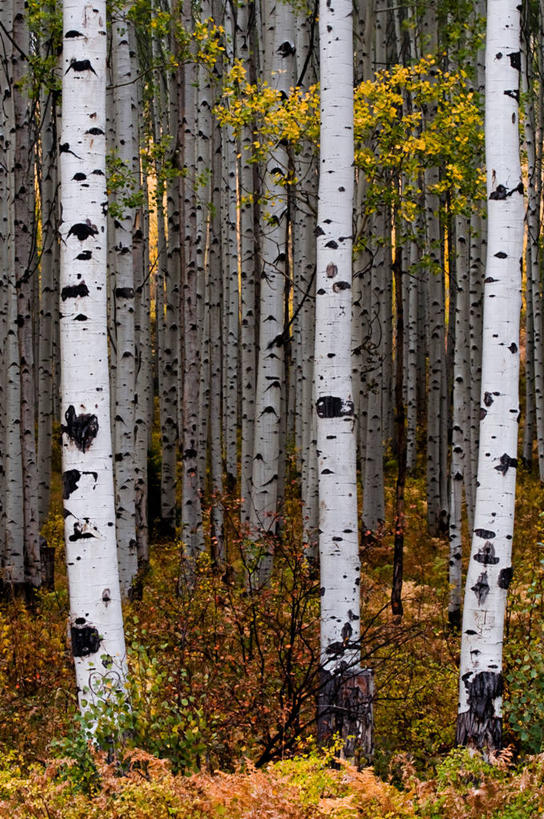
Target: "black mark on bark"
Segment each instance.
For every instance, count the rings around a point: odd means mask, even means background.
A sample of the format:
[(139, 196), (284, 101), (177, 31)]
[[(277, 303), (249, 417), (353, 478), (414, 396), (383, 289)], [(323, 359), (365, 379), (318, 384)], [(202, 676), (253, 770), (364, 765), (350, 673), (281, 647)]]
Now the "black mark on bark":
[(505, 475), (510, 467), (517, 468), (517, 458), (511, 458), (508, 454), (504, 453), (500, 459), (500, 464), (494, 469)]
[(354, 406), (352, 400), (343, 400), (342, 398), (333, 396), (323, 396), (317, 400), (316, 407), (317, 414), (321, 418), (334, 418), (346, 416), (352, 416), (354, 413)]
[(498, 583), (499, 588), (504, 589), (508, 589), (513, 576), (513, 569), (511, 566), (503, 569), (499, 572)]
[(134, 289), (129, 287), (124, 288), (115, 288), (115, 297), (120, 298), (129, 299), (134, 298)]
[(517, 89), (507, 89), (502, 93), (507, 96), (511, 97), (519, 103), (519, 90)]
[(79, 60), (72, 58), (69, 66), (65, 73), (66, 75), (70, 69), (76, 72), (90, 71), (96, 75), (96, 73), (89, 59)]
[(463, 677), (467, 691), (469, 710), (459, 715), (457, 726), (457, 743), (463, 745), (474, 745), (479, 748), (499, 748), (501, 739), (501, 718), (495, 715), (494, 699), (502, 695), (503, 689), (502, 675), (497, 672), (483, 671), (476, 674), (470, 679), (471, 674)]
[(71, 404), (66, 411), (65, 415), (66, 425), (61, 425), (61, 431), (66, 433), (70, 439), (77, 447), (80, 451), (84, 452), (88, 450), (96, 437), (99, 429), (98, 420), (95, 414), (84, 414), (76, 415), (75, 408)]
[(98, 472), (79, 472), (79, 470), (74, 469), (65, 471), (62, 475), (63, 489), (63, 499), (67, 500), (73, 492), (77, 489), (79, 481), (83, 475), (91, 475), (94, 481), (96, 482), (98, 478)]
[(345, 290), (350, 289), (351, 285), (347, 282), (343, 281), (338, 281), (340, 282), (335, 282), (333, 285), (333, 291), (337, 293)]
[(71, 226), (67, 236), (75, 235), (77, 239), (82, 242), (86, 240), (91, 236), (98, 234), (98, 230), (95, 225), (92, 225), (88, 219), (86, 223), (77, 223)]
[(86, 625), (79, 625), (77, 621), (71, 628), (71, 633), (72, 653), (74, 657), (84, 657), (95, 653), (99, 650), (101, 639), (98, 631), (95, 627)]
[[(509, 190), (502, 184), (498, 185), (496, 189), (490, 194), (489, 199), (492, 200), (504, 200), (516, 192), (523, 194), (524, 188), (523, 184), (521, 181), (515, 188)], [(499, 254), (495, 254), (497, 257), (502, 258), (506, 257), (506, 253), (504, 256), (499, 256)]]
[(521, 55), (520, 51), (516, 51), (518, 52), (513, 52), (508, 55), (511, 63), (511, 67), (519, 71), (521, 70)]
[(69, 542), (76, 542), (80, 540), (94, 538), (97, 536), (94, 533), (83, 529), (83, 524), (76, 522), (73, 527), (73, 534), (69, 536)]
[(477, 536), (487, 540), (492, 539), (496, 537), (495, 531), (478, 528), (474, 530), (474, 534)]
[(68, 286), (62, 288), (61, 295), (62, 302), (69, 298), (85, 297), (89, 295), (89, 291), (86, 283), (83, 281), (76, 285), (72, 285)]
[(495, 565), (499, 562), (499, 558), (495, 556), (495, 552), (493, 544), (488, 541), (480, 548), (474, 559), (478, 562), (484, 565)]
[(477, 598), (478, 605), (483, 605), (488, 595), (490, 588), (488, 581), (487, 572), (482, 572), (479, 576), (477, 582), (471, 589), (475, 594)]

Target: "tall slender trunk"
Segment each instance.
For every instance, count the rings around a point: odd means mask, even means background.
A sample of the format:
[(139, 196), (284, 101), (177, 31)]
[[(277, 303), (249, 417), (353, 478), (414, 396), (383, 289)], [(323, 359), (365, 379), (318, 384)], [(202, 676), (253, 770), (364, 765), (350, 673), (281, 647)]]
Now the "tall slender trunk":
[(494, 749), (501, 746), (502, 698), (502, 643), (507, 589), (512, 575), (511, 546), (513, 532), (518, 430), (519, 323), (521, 303), (521, 263), (523, 248), (523, 191), (519, 153), (518, 110), (520, 60), (520, 8), (514, 0), (488, 0), (486, 55), (486, 113), (485, 117), (488, 217), (488, 247), (484, 293), (484, 321), (480, 418), (480, 445), (475, 515), (471, 555), (467, 575), (462, 631), (457, 739), (458, 743)]
[[(113, 249), (114, 283), (115, 337), (117, 357), (114, 404), (114, 439), (117, 535), (120, 580), (122, 595), (128, 595), (137, 570), (137, 558), (134, 453), (136, 374), (136, 348), (134, 308), (135, 300), (133, 254), (132, 244), (135, 210), (127, 200), (131, 193), (130, 185), (125, 185), (116, 192), (116, 211), (114, 217)], [(115, 158), (120, 162), (123, 174), (134, 180), (133, 156), (134, 123), (132, 110), (135, 106), (132, 62), (126, 9), (119, 8), (112, 24), (113, 90), (114, 119), (116, 123), (115, 142)]]
[[(260, 284), (260, 316), (252, 484), (251, 528), (253, 536), (265, 535), (262, 552), (258, 562), (258, 583), (266, 581), (272, 569), (272, 551), (266, 535), (276, 530), (280, 447), (282, 385), (284, 378), (284, 293), (287, 256), (287, 191), (282, 182), (288, 176), (288, 157), (286, 147), (280, 143), (274, 149), (266, 164), (262, 195), (265, 200), (261, 221), (262, 270)], [(294, 36), (294, 12), (290, 6), (278, 0), (270, 0), (264, 21), (265, 75), (272, 87), (287, 95), (294, 84), (295, 51)]]
[[(239, 146), (240, 150), (239, 181), (240, 267), (241, 297), (241, 325), (240, 332), (241, 354), (241, 521), (249, 523), (252, 496), (251, 481), (253, 462), (256, 369), (256, 283), (259, 264), (254, 224), (255, 220), (254, 185), (255, 166), (251, 162), (252, 128), (250, 124), (245, 124), (242, 129)], [(253, 81), (255, 72), (254, 57), (251, 46), (250, 14), (252, 3), (242, 3), (238, 10), (239, 45), (239, 57), (242, 61), (249, 80)]]
[(322, 740), (328, 740), (337, 730), (345, 741), (344, 752), (349, 758), (359, 754), (372, 755), (371, 729), (372, 678), (360, 670), (360, 563), (358, 545), (355, 424), (351, 369), (352, 212), (354, 188), (353, 163), (353, 95), (352, 4), (344, 0), (331, 4), (322, 0), (319, 13), (321, 92), (321, 124), (317, 246), (315, 369), (319, 486), (319, 540), (321, 575), (321, 688), (319, 700), (319, 732)]
[[(197, 224), (196, 197), (200, 194), (196, 190), (196, 100), (194, 84), (197, 70), (194, 64), (188, 63), (183, 68), (184, 77), (182, 118), (184, 162), (185, 174), (181, 180), (185, 230), (183, 248), (183, 263), (182, 302), (184, 329), (183, 438), (182, 446), (183, 460), (182, 499), (182, 536), (190, 554), (194, 556), (203, 549), (202, 520), (198, 451), (199, 445), (200, 349), (200, 330), (197, 310), (198, 288), (198, 278), (203, 276), (202, 268), (198, 268), (195, 241)], [(192, 26), (191, 6), (184, 3), (183, 16), (185, 27), (190, 30)]]
[(13, 24), (13, 49), (12, 54), (15, 133), (14, 141), (13, 190), (15, 261), (15, 281), (17, 296), (17, 329), (19, 353), (21, 392), (20, 428), (23, 478), (23, 507), (25, 534), (25, 562), (26, 578), (29, 586), (36, 588), (41, 585), (41, 567), (39, 533), (37, 455), (35, 425), (34, 339), (33, 327), (34, 307), (34, 289), (37, 273), (35, 246), (36, 237), (34, 183), (34, 138), (31, 105), (27, 87), (24, 81), (28, 68), (28, 57), (30, 53), (30, 38), (23, 0), (15, 0)]
[(61, 226), (61, 267), (62, 455), (66, 555), (70, 596), (70, 633), (81, 709), (123, 687), (126, 674), (125, 650), (117, 558), (108, 365), (106, 302), (106, 218), (102, 204), (107, 200), (105, 171), (106, 9), (102, 0), (93, 3), (92, 9), (80, 0), (64, 0), (62, 129), (61, 144), (61, 200), (63, 219)]
[(395, 372), (395, 435), (398, 462), (395, 501), (394, 549), (393, 560), (393, 578), (391, 600), (392, 613), (399, 616), (403, 615), (402, 594), (404, 546), (405, 508), (405, 487), (407, 467), (406, 454), (406, 417), (403, 392), (404, 308), (402, 294), (403, 289), (402, 282), (403, 273), (401, 251), (397, 248), (394, 266), (394, 274), (396, 313), (396, 326), (395, 347), (396, 351)]

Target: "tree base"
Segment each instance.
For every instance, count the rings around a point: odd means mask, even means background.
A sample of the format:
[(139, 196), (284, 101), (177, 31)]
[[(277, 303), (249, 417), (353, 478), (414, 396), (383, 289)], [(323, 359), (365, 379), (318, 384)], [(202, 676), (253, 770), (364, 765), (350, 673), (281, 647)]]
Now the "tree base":
[(374, 678), (372, 669), (349, 670), (339, 674), (333, 674), (323, 668), (320, 673), (320, 692), (318, 698), (318, 740), (321, 745), (329, 745), (337, 734), (343, 741), (342, 757), (354, 761), (359, 768), (372, 760), (374, 750), (373, 743), (373, 714)]
[(479, 719), (470, 710), (461, 714), (458, 714), (456, 732), (456, 744), (469, 747), (475, 748), (480, 751), (496, 751), (501, 749), (502, 745), (502, 718), (492, 716), (483, 719)]

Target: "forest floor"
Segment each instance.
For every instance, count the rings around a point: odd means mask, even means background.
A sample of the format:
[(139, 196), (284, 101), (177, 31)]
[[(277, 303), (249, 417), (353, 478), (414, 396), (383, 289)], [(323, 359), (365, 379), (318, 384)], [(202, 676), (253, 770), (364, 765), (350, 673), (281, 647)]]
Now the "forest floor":
[[(220, 572), (204, 559), (191, 582), (184, 585), (178, 542), (155, 538), (141, 598), (126, 603), (125, 614), (132, 710), (112, 723), (116, 703), (106, 705), (104, 718), (110, 733), (124, 736), (114, 759), (87, 746), (77, 714), (73, 667), (67, 644), (68, 595), (66, 585), (59, 486), (55, 483), (56, 508), (43, 533), (56, 549), (56, 590), (41, 592), (33, 608), (18, 599), (0, 603), (0, 816), (29, 817), (274, 817), (525, 817), (544, 816), (544, 756), (537, 756), (544, 745), (544, 553), (542, 545), (542, 490), (537, 477), (520, 467), (513, 567), (505, 640), (505, 751), (489, 763), (453, 747), (457, 698), (459, 639), (447, 626), (447, 539), (431, 539), (427, 533), (424, 479), (418, 474), (407, 482), (403, 619), (392, 617), (389, 606), (394, 532), (389, 528), (362, 547), (362, 648), (364, 662), (375, 670), (375, 764), (360, 772), (340, 762), (331, 768), (331, 755), (316, 748), (313, 740), (318, 663), (319, 615), (318, 582), (300, 547), (301, 514), (296, 492), (286, 500), (273, 580), (259, 595), (246, 592), (242, 555), (248, 556), (248, 541), (235, 525), (236, 502), (226, 501), (227, 547), (234, 568)], [(388, 507), (391, 521), (395, 464), (389, 464)]]

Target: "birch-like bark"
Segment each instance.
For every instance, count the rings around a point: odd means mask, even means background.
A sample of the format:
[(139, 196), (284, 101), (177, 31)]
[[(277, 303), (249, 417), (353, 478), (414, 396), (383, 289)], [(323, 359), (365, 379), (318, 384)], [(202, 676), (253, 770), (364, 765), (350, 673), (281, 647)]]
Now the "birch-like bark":
[[(182, 308), (184, 312), (184, 373), (183, 396), (183, 424), (182, 537), (187, 546), (189, 554), (195, 556), (203, 549), (202, 520), (198, 463), (199, 429), (200, 361), (200, 340), (197, 307), (198, 284), (197, 277), (203, 273), (198, 270), (195, 242), (197, 220), (196, 209), (196, 172), (195, 168), (196, 134), (196, 101), (195, 92), (196, 66), (190, 62), (184, 65), (183, 100), (183, 144), (185, 173), (181, 179), (181, 194), (183, 201), (185, 231), (182, 251), (183, 259)], [(183, 16), (185, 28), (191, 31), (192, 19), (190, 4), (184, 4)]]
[(351, 757), (358, 749), (370, 753), (370, 741), (362, 748), (365, 733), (369, 727), (371, 683), (360, 671), (360, 565), (358, 543), (355, 424), (351, 369), (352, 214), (354, 187), (353, 164), (353, 93), (352, 4), (344, 0), (331, 4), (322, 0), (319, 11), (321, 99), (320, 167), (317, 242), (315, 370), (319, 485), (319, 540), (321, 575), (321, 655), (322, 683), (319, 706), (319, 730), (323, 740), (338, 730), (345, 741), (344, 753)]
[[(43, 525), (48, 515), (50, 498), (53, 413), (53, 394), (58, 385), (54, 380), (54, 362), (58, 355), (56, 339), (59, 307), (58, 290), (58, 278), (60, 249), (58, 241), (58, 169), (56, 118), (56, 95), (45, 89), (40, 94), (41, 115), (43, 119), (42, 136), (42, 161), (40, 185), (42, 246), (41, 251), (40, 299), (37, 378), (38, 428), (38, 495), (39, 525)], [(50, 39), (43, 44), (44, 50), (52, 45)]]
[(2, 265), (0, 272), (4, 296), (2, 324), (4, 328), (2, 343), (4, 363), (0, 376), (4, 389), (5, 422), (2, 441), (4, 497), (2, 513), (4, 538), (2, 552), (3, 579), (13, 592), (23, 592), (25, 582), (23, 481), (21, 450), (21, 413), (19, 351), (17, 333), (17, 296), (15, 282), (14, 214), (11, 205), (13, 194), (14, 133), (13, 78), (11, 57), (12, 41), (6, 34), (12, 31), (13, 22), (12, 5), (8, 3), (0, 7), (0, 16), (3, 26), (0, 36), (2, 44), (1, 101), (2, 126), (1, 130), (2, 148), (2, 162), (0, 170), (0, 199), (2, 211), (1, 259)]
[[(223, 566), (225, 562), (223, 499), (222, 416), (221, 410), (222, 374), (221, 301), (222, 269), (221, 223), (222, 151), (222, 136), (219, 124), (215, 121), (212, 136), (212, 188), (209, 255), (209, 294), (210, 350), (209, 451), (212, 500), (210, 528), (213, 560), (219, 566)], [(227, 400), (229, 396), (224, 394), (222, 400)]]
[[(214, 133), (221, 138), (222, 164), (221, 201), (221, 247), (222, 251), (223, 287), (222, 313), (223, 317), (223, 346), (222, 361), (223, 399), (222, 403), (223, 419), (223, 438), (226, 476), (229, 487), (235, 489), (238, 469), (237, 458), (239, 371), (239, 312), (238, 262), (239, 254), (237, 231), (237, 140), (232, 126), (228, 125)], [(234, 65), (235, 46), (235, 30), (232, 4), (227, 4), (224, 11), (225, 49), (222, 70), (223, 74)]]
[[(149, 195), (146, 172), (141, 168), (139, 146), (144, 143), (146, 135), (139, 113), (143, 104), (142, 79), (136, 82), (136, 109), (132, 111), (133, 121), (132, 150), (132, 169), (144, 194), (144, 204), (136, 211), (133, 227), (133, 261), (135, 292), (136, 385), (134, 438), (135, 490), (135, 513), (138, 568), (142, 570), (148, 566), (149, 558), (147, 455), (153, 422), (154, 405), (153, 397), (152, 346), (150, 317), (151, 311), (151, 301), (149, 259)], [(130, 33), (131, 57), (136, 54), (134, 28), (131, 24)]]
[(61, 308), (63, 501), (64, 505), (66, 554), (70, 595), (70, 633), (81, 709), (123, 688), (126, 671), (125, 649), (117, 559), (108, 368), (106, 301), (106, 218), (103, 205), (107, 198), (105, 170), (106, 10), (104, 1), (64, 0), (62, 129), (61, 144)]
[(15, 0), (13, 24), (13, 49), (12, 54), (15, 133), (14, 137), (13, 194), (16, 290), (17, 294), (17, 329), (19, 349), (21, 392), (21, 424), (20, 428), (22, 453), (26, 576), (28, 584), (35, 589), (41, 585), (41, 567), (39, 533), (37, 456), (35, 424), (34, 337), (33, 328), (35, 275), (36, 277), (35, 238), (34, 153), (31, 105), (25, 78), (28, 71), (28, 59), (30, 52), (30, 38), (24, 0)]
[[(534, 101), (529, 97), (526, 106), (526, 114), (524, 120), (525, 143), (527, 156), (528, 190), (526, 263), (527, 289), (527, 320), (532, 338), (527, 337), (527, 350), (526, 379), (532, 387), (532, 393), (529, 405), (526, 409), (527, 415), (533, 401), (540, 482), (544, 482), (544, 378), (543, 341), (544, 343), (540, 259), (540, 226), (541, 196), (540, 163), (537, 158), (537, 139)], [(532, 85), (531, 54), (523, 54), (525, 82), (527, 91)]]
[(377, 533), (381, 528), (385, 520), (384, 478), (383, 465), (384, 416), (383, 411), (383, 389), (385, 348), (383, 342), (385, 311), (383, 305), (387, 295), (386, 283), (388, 276), (387, 268), (390, 263), (390, 251), (389, 242), (390, 226), (383, 209), (373, 214), (371, 236), (381, 239), (373, 244), (372, 253), (370, 304), (370, 316), (371, 332), (367, 362), (368, 370), (366, 377), (367, 396), (366, 407), (366, 438), (363, 467), (363, 526), (368, 533)]
[[(282, 333), (284, 325), (284, 294), (287, 253), (287, 191), (281, 180), (288, 174), (288, 159), (286, 147), (280, 143), (275, 146), (266, 166), (262, 195), (265, 199), (261, 221), (262, 270), (260, 284), (260, 317), (252, 482), (251, 528), (253, 537), (274, 532), (276, 528), (280, 446), (282, 384), (284, 380), (284, 354)], [(295, 54), (294, 34), (295, 22), (293, 8), (279, 0), (271, 0), (263, 19), (265, 47), (265, 78), (273, 88), (287, 96), (294, 82)], [(258, 562), (258, 582), (265, 582), (272, 569), (272, 555), (270, 546), (265, 536), (261, 556)]]
[(514, 0), (488, 0), (486, 53), (485, 116), (488, 216), (488, 246), (484, 295), (484, 320), (478, 482), (471, 556), (467, 575), (462, 632), (457, 743), (492, 749), (500, 748), (502, 713), (502, 647), (506, 593), (512, 575), (511, 546), (513, 532), (518, 430), (519, 322), (521, 303), (521, 262), (523, 250), (523, 188), (519, 155), (518, 113), (520, 60), (520, 9)]
[[(318, 495), (315, 418), (313, 413), (314, 395), (315, 284), (316, 249), (315, 236), (317, 201), (317, 165), (314, 147), (305, 142), (302, 151), (295, 155), (294, 162), (296, 185), (292, 209), (293, 283), (293, 332), (292, 345), (295, 361), (296, 399), (296, 445), (300, 460), (301, 484), (301, 493), (303, 505), (303, 538), (309, 557), (317, 563)], [(303, 11), (298, 15), (296, 38), (296, 73), (302, 89), (306, 90), (317, 80), (310, 52), (316, 35), (317, 19)]]
[(462, 570), (462, 524), (463, 486), (465, 479), (465, 466), (467, 458), (465, 429), (469, 423), (468, 379), (469, 373), (467, 356), (468, 324), (469, 255), (468, 232), (469, 223), (466, 217), (460, 216), (455, 219), (456, 264), (455, 277), (455, 338), (453, 384), (452, 450), (451, 458), (450, 475), (449, 536), (449, 591), (448, 617), (451, 628), (459, 629), (461, 621)]
[[(241, 491), (241, 521), (249, 523), (251, 503), (251, 481), (253, 462), (256, 366), (256, 284), (259, 265), (255, 226), (254, 184), (255, 166), (251, 163), (252, 129), (251, 124), (245, 124), (242, 128), (240, 139), (239, 192), (241, 317), (240, 339), (241, 345)], [(253, 81), (255, 73), (254, 58), (251, 47), (250, 13), (253, 3), (247, 2), (238, 7), (239, 55), (249, 80)]]
[(407, 448), (407, 471), (415, 470), (417, 451), (418, 403), (418, 352), (419, 344), (418, 321), (419, 316), (418, 305), (418, 296), (420, 273), (417, 267), (419, 252), (415, 236), (410, 239), (409, 274), (407, 284), (408, 293), (407, 326), (407, 336), (406, 372), (405, 376), (406, 386)]
[[(137, 558), (134, 455), (136, 372), (136, 347), (134, 313), (134, 277), (132, 241), (135, 209), (127, 200), (131, 192), (127, 185), (116, 192), (117, 211), (113, 220), (114, 225), (112, 262), (114, 279), (115, 341), (117, 360), (115, 387), (114, 441), (117, 533), (120, 584), (122, 595), (128, 595), (137, 570)], [(115, 154), (125, 174), (134, 177), (133, 148), (134, 130), (133, 111), (135, 107), (133, 73), (126, 8), (117, 10), (112, 26), (113, 90), (114, 119), (116, 123), (115, 138)]]

